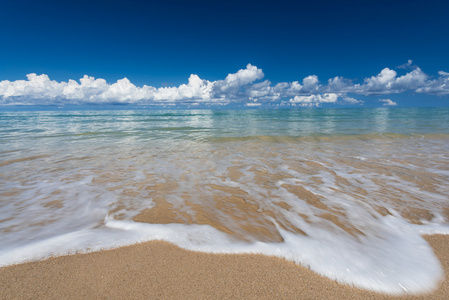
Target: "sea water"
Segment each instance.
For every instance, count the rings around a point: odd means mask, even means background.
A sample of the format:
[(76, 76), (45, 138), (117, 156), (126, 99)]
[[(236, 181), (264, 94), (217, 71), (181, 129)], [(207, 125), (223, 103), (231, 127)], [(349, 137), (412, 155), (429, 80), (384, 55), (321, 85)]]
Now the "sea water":
[(371, 290), (395, 294), (431, 291), (444, 276), (441, 265), (422, 234), (449, 234), (449, 108), (385, 108), (239, 109), (159, 110), (125, 106), (107, 110), (90, 105), (70, 108), (8, 107), (0, 108), (0, 267), (49, 257), (107, 249), (153, 240), (165, 240), (186, 249), (211, 253), (258, 253), (285, 258), (339, 282)]

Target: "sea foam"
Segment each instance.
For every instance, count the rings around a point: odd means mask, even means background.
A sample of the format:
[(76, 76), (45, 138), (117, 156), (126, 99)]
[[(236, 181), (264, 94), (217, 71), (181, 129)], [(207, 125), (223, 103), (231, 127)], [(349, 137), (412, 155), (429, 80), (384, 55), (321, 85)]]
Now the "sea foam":
[[(439, 135), (420, 132), (427, 126), (408, 128), (400, 116), (388, 120), (384, 111), (373, 117), (369, 112), (349, 112), (335, 118), (335, 111), (299, 112), (216, 112), (212, 111), (182, 112), (64, 112), (3, 113), (0, 117), (2, 145), (0, 149), (0, 266), (39, 260), (54, 256), (104, 250), (154, 240), (163, 240), (188, 250), (212, 253), (256, 253), (287, 259), (341, 283), (375, 291), (393, 294), (427, 292), (435, 288), (443, 277), (442, 267), (422, 234), (449, 234), (447, 204), (449, 185), (448, 154), (449, 139), (445, 131)], [(400, 133), (372, 132), (378, 130), (389, 130), (392, 121), (401, 123)], [(363, 132), (350, 129), (360, 123)], [(439, 120), (433, 129), (445, 123)], [(316, 132), (328, 132), (323, 137)], [(409, 134), (413, 130), (421, 134)]]

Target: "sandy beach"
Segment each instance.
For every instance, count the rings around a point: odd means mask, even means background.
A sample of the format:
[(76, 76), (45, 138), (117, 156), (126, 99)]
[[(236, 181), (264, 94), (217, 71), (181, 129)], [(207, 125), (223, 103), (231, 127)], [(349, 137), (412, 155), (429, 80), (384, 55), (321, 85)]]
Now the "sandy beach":
[[(433, 248), (445, 264), (449, 240), (446, 236), (429, 236), (431, 247), (419, 235), (437, 232), (448, 234), (449, 148), (449, 109), (379, 109), (375, 108), (251, 110), (240, 109), (166, 110), (140, 108), (133, 110), (91, 110), (91, 106), (43, 111), (7, 111), (0, 114), (2, 141), (0, 152), (0, 266), (34, 262), (0, 269), (0, 299), (121, 298), (221, 298), (291, 298), (384, 298), (388, 296), (359, 289), (365, 288), (388, 293), (431, 291), (443, 275)], [(447, 299), (446, 284), (441, 284), (441, 289), (421, 298)], [(91, 254), (52, 258), (39, 262), (35, 261), (55, 255), (85, 253)], [(162, 241), (180, 245), (189, 252)], [(305, 268), (293, 263), (304, 262)]]
[[(447, 279), (440, 284), (438, 289), (431, 294), (395, 297), (362, 290), (339, 284), (293, 263), (277, 258), (258, 255), (219, 255), (199, 253), (184, 250), (165, 242), (155, 241), (106, 251), (52, 258), (47, 260), (0, 268), (0, 299), (7, 299), (152, 299), (156, 298), (167, 299), (228, 299), (232, 298), (249, 299), (409, 299), (444, 299), (449, 297), (449, 285)], [(443, 265), (446, 275), (449, 270), (449, 236), (439, 235), (425, 236)]]

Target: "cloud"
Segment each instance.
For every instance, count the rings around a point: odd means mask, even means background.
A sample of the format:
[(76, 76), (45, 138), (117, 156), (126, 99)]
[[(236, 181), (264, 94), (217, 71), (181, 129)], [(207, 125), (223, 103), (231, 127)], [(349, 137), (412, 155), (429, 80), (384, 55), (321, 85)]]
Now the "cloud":
[(40, 75), (33, 73), (26, 75), (28, 80), (18, 80), (13, 82), (6, 80), (0, 82), (0, 94), (2, 98), (6, 98), (18, 96), (43, 98), (48, 97), (53, 97), (53, 95), (58, 95), (62, 94), (63, 86), (59, 83), (55, 81), (51, 81), (48, 76), (44, 74)]
[[(98, 96), (104, 91), (108, 89), (108, 85), (105, 79), (96, 79), (90, 76), (84, 75), (84, 77), (80, 79), (80, 83), (73, 80), (69, 80), (67, 84), (62, 83), (60, 84), (63, 88), (63, 92), (59, 95), (57, 94), (49, 95), (51, 99), (51, 97), (60, 97), (68, 99), (87, 99), (91, 100)], [(35, 95), (36, 99), (40, 96)]]
[(418, 93), (430, 94), (439, 95), (449, 95), (449, 73), (444, 71), (440, 71), (437, 73), (441, 76), (435, 80), (431, 80), (425, 85), (416, 89), (417, 94)]
[(397, 104), (397, 103), (389, 99), (378, 99), (380, 100), (378, 101), (383, 103), (383, 106), (396, 106)]
[(266, 101), (270, 101), (275, 100), (276, 96), (273, 96), (272, 90), (271, 83), (269, 80), (265, 80), (265, 81), (251, 85), (250, 85), (245, 89), (245, 93), (248, 97), (249, 100), (253, 100), (257, 101), (259, 100)]
[(290, 99), (290, 102), (294, 104), (299, 104), (302, 106), (318, 106), (323, 103), (336, 103), (338, 98), (338, 95), (334, 93), (328, 93), (320, 95), (322, 94), (320, 94), (307, 96), (295, 96), (294, 98)]
[(415, 69), (416, 67), (417, 66), (413, 65), (413, 60), (410, 59), (406, 62), (408, 63), (405, 63), (397, 67), (399, 69)]
[(16, 102), (18, 100), (23, 104), (48, 104), (69, 103), (73, 104), (82, 103), (137, 103), (160, 102), (193, 101), (209, 101), (211, 97), (212, 85), (209, 81), (200, 79), (197, 75), (191, 75), (187, 84), (183, 84), (178, 87), (164, 88), (166, 87), (157, 88), (149, 86), (137, 87), (126, 78), (121, 79), (112, 84), (108, 84), (105, 79), (98, 79), (85, 75), (79, 82), (72, 80), (65, 82), (60, 82), (52, 81), (45, 75), (27, 74), (28, 81), (18, 80), (13, 82), (5, 81), (0, 81), (0, 96), (4, 104), (8, 104), (8, 100)]
[(364, 85), (361, 86), (364, 91), (364, 93), (377, 92), (383, 92), (387, 90), (391, 89), (393, 83), (396, 78), (397, 72), (388, 68), (384, 68), (377, 76), (374, 76), (370, 78), (366, 79)]
[[(199, 104), (203, 103), (224, 104), (235, 102), (242, 103), (255, 103), (280, 102), (306, 106), (318, 106), (322, 104), (342, 104), (359, 105), (365, 103), (357, 99), (358, 95), (370, 96), (375, 95), (386, 95), (407, 92), (437, 95), (449, 95), (449, 72), (439, 71), (437, 76), (429, 76), (410, 60), (405, 64), (397, 67), (397, 71), (389, 68), (384, 68), (376, 75), (368, 77), (359, 83), (341, 76), (337, 76), (321, 83), (317, 75), (309, 75), (300, 80), (273, 84), (270, 80), (264, 78), (263, 70), (249, 63), (245, 68), (229, 74), (223, 80), (209, 81), (193, 74), (189, 77), (187, 83), (172, 87), (156, 87), (145, 85), (138, 87), (125, 77), (110, 84), (104, 79), (91, 77), (86, 75), (78, 81), (70, 79), (66, 82), (51, 80), (47, 74), (38, 75), (33, 73), (27, 75), (27, 80), (20, 80), (12, 81), (6, 80), (0, 81), (0, 105), (15, 104), (71, 104), (94, 103), (169, 104)], [(389, 104), (388, 99), (382, 99), (383, 106)]]
[(363, 104), (364, 102), (351, 97), (346, 96), (345, 94), (329, 93), (322, 94), (318, 94), (306, 96), (298, 96), (298, 95), (288, 101), (292, 104), (301, 106), (306, 107), (320, 107), (323, 103), (344, 104)]
[[(189, 102), (206, 102), (211, 101), (212, 90), (214, 85), (209, 81), (201, 79), (199, 76), (193, 74), (189, 76), (188, 84), (183, 84), (178, 87), (164, 87), (157, 89), (153, 88), (152, 93), (152, 97), (148, 97), (143, 99), (152, 100), (158, 102), (176, 102), (180, 101)], [(147, 87), (147, 89), (151, 89), (151, 87)]]
[(324, 89), (330, 92), (334, 91), (335, 92), (350, 92), (354, 91), (354, 85), (352, 81), (348, 79), (338, 76), (328, 80), (328, 84)]
[(348, 104), (364, 104), (364, 101), (360, 100), (358, 100), (354, 98), (348, 96), (344, 96), (342, 97), (345, 103), (346, 102)]
[(414, 91), (429, 84), (428, 77), (418, 66), (415, 69), (404, 75), (399, 77), (397, 76), (397, 72), (388, 68), (384, 68), (377, 76), (373, 76), (365, 79), (363, 84), (356, 84), (346, 89), (346, 92), (351, 92), (366, 95), (380, 95), (405, 92), (406, 90)]
[(306, 77), (302, 80), (302, 84), (297, 81), (294, 81), (290, 83), (285, 82), (279, 83), (274, 87), (274, 92), (281, 96), (285, 96), (306, 95), (315, 94), (319, 92), (321, 87), (319, 83), (318, 77), (315, 75), (311, 75)]
[(255, 66), (248, 64), (246, 69), (242, 69), (235, 73), (226, 75), (228, 76), (223, 80), (219, 80), (214, 82), (213, 87), (213, 93), (215, 98), (220, 98), (224, 96), (235, 98), (242, 95), (242, 87), (249, 85), (255, 81), (263, 78), (264, 74), (261, 69), (259, 69)]

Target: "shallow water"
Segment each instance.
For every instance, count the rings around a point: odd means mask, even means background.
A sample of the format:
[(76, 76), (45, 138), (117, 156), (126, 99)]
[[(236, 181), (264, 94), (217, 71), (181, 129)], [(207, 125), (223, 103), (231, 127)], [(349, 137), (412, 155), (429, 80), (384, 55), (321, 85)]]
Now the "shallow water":
[(420, 292), (432, 289), (442, 277), (442, 269), (428, 244), (422, 239), (421, 234), (449, 233), (449, 109), (415, 108), (247, 110), (117, 110), (103, 111), (87, 110), (23, 111), (1, 111), (0, 117), (0, 266), (71, 253), (100, 250), (160, 238), (192, 250), (219, 253), (262, 253), (286, 258), (340, 282), (387, 293)]

